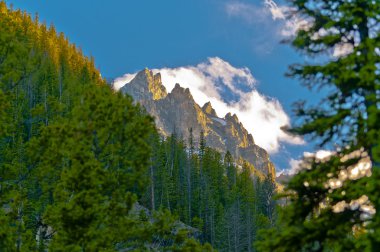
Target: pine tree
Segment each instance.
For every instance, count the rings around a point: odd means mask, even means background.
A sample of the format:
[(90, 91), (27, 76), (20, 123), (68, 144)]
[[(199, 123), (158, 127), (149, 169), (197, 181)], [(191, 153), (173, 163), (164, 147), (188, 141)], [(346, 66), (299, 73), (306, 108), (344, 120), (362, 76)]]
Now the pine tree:
[(380, 2), (365, 0), (342, 1), (308, 0), (291, 1), (293, 13), (310, 24), (300, 29), (290, 44), (310, 58), (318, 59), (310, 63), (291, 65), (289, 75), (297, 78), (309, 88), (328, 88), (327, 96), (317, 106), (306, 106), (305, 102), (298, 103), (295, 114), (300, 119), (297, 126), (290, 131), (302, 135), (307, 135), (319, 141), (321, 147), (334, 148), (332, 156), (323, 160), (312, 158), (305, 160), (305, 168), (290, 181), (285, 195), (288, 203), (282, 211), (282, 221), (279, 228), (263, 234), (263, 237), (272, 237), (258, 244), (261, 251), (374, 251), (380, 247), (380, 200), (378, 179), (380, 175), (380, 157), (379, 152), (380, 132), (379, 85), (380, 42), (379, 24)]

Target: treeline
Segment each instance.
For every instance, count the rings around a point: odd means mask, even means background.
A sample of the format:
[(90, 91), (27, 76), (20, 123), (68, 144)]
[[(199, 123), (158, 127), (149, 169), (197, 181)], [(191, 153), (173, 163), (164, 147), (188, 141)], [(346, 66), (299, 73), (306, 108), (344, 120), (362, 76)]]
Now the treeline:
[[(190, 138), (185, 141), (181, 139), (175, 134), (164, 140), (157, 135), (151, 139), (153, 150), (152, 160), (146, 176), (150, 178), (150, 184), (148, 189), (141, 197), (141, 203), (153, 210), (161, 208), (167, 209), (179, 216), (180, 220), (189, 225), (197, 228), (201, 231), (200, 240), (209, 243), (220, 251), (253, 251), (254, 243), (257, 239), (257, 230), (273, 226), (275, 217), (275, 203), (272, 197), (276, 189), (276, 184), (271, 176), (266, 177), (255, 170), (253, 166), (247, 162), (240, 160), (234, 160), (229, 152), (223, 155), (211, 148), (207, 147), (202, 133), (198, 141), (193, 141), (193, 137), (190, 131)], [(200, 142), (199, 146), (194, 146), (192, 142)]]
[(57, 34), (53, 26), (48, 26), (39, 22), (38, 17), (32, 18), (25, 12), (8, 8), (4, 2), (0, 0), (0, 251), (102, 251), (139, 250), (212, 251), (211, 243), (216, 249), (233, 251), (252, 250), (258, 228), (273, 225), (274, 203), (271, 197), (275, 189), (272, 179), (254, 176), (254, 168), (246, 163), (234, 161), (229, 153), (224, 157), (201, 142), (201, 146), (193, 147), (191, 138), (185, 143), (174, 135), (165, 140), (160, 138), (155, 129), (153, 119), (129, 97), (114, 92), (101, 77), (92, 60), (88, 58), (61, 33)]

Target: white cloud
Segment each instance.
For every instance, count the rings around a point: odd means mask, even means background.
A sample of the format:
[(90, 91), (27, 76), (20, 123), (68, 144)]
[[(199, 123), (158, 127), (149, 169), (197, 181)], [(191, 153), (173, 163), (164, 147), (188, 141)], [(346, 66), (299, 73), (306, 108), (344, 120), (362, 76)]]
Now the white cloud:
[(284, 7), (278, 7), (278, 5), (272, 0), (265, 0), (264, 3), (265, 6), (270, 10), (272, 17), (274, 20), (279, 19), (285, 19), (285, 16), (284, 11), (285, 11)]
[[(351, 159), (355, 159), (360, 158), (358, 162), (349, 166), (345, 169), (341, 169), (337, 176), (335, 178), (332, 174), (328, 174), (329, 179), (324, 186), (327, 188), (336, 189), (341, 187), (346, 180), (356, 180), (366, 176), (368, 177), (372, 175), (372, 164), (370, 159), (367, 153), (362, 150), (357, 150), (341, 157), (340, 161), (344, 163)], [(332, 155), (336, 155), (336, 152), (325, 150), (319, 150), (314, 153), (308, 152), (303, 152), (303, 159), (289, 159), (289, 168), (280, 172), (279, 174), (293, 175), (298, 173), (301, 169), (309, 169), (309, 165), (303, 161), (305, 159), (314, 158), (323, 162), (329, 159)]]
[[(278, 39), (293, 37), (300, 30), (308, 30), (314, 22), (312, 19), (305, 19), (298, 15), (288, 6), (279, 6), (274, 0), (264, 0), (262, 6), (237, 2), (227, 3), (225, 7), (227, 14), (230, 16), (241, 18), (250, 23), (265, 24), (265, 29), (272, 29), (272, 33), (276, 34)], [(350, 43), (343, 38), (343, 41), (335, 46), (331, 51), (331, 56), (334, 58), (341, 58), (353, 52), (355, 46), (359, 45), (357, 34), (351, 34), (350, 39), (354, 38), (355, 44)], [(318, 39), (324, 36), (330, 35), (339, 32), (334, 28), (327, 30), (323, 28), (316, 32), (312, 38), (313, 39)], [(267, 44), (269, 39), (266, 39)], [(258, 47), (262, 49), (262, 46)]]
[(280, 20), (281, 24), (280, 24), (278, 32), (280, 36), (285, 37), (291, 37), (295, 35), (297, 31), (302, 30), (307, 30), (310, 26), (312, 22), (310, 20), (306, 20), (295, 14), (290, 14), (293, 12), (291, 8), (287, 6), (279, 6), (272, 0), (265, 0), (265, 6), (270, 10), (273, 20)]
[(287, 6), (279, 6), (275, 1), (271, 0), (264, 0), (262, 5), (247, 4), (239, 2), (230, 2), (225, 5), (225, 9), (227, 14), (232, 17), (240, 18), (249, 23), (266, 24), (266, 28), (270, 27), (272, 33), (276, 33), (277, 39), (281, 38), (294, 36), (297, 31), (301, 29), (309, 29), (311, 22), (310, 20), (306, 20), (292, 13), (292, 9)]
[(197, 67), (200, 71), (210, 76), (213, 81), (218, 81), (216, 80), (221, 79), (230, 89), (234, 89), (234, 78), (238, 78), (240, 80), (245, 82), (245, 84), (252, 88), (256, 81), (253, 77), (250, 71), (247, 67), (241, 68), (236, 68), (232, 66), (227, 62), (217, 57), (212, 58), (208, 58), (209, 62), (199, 64)]
[(298, 173), (298, 172), (301, 168), (302, 160), (298, 160), (294, 159), (291, 158), (289, 162), (289, 166), (290, 166), (289, 170), (286, 171), (286, 174), (290, 175), (294, 175), (294, 174)]
[(308, 20), (306, 20), (296, 16), (293, 16), (293, 17), (285, 21), (285, 23), (280, 30), (280, 32), (281, 36), (286, 37), (290, 37), (295, 36), (296, 32), (300, 30), (305, 30), (309, 29), (312, 23)]
[[(352, 42), (348, 42), (348, 41), (346, 37), (342, 37), (342, 42), (341, 42), (337, 44), (332, 48), (330, 53), (333, 58), (340, 58), (345, 56), (353, 52), (354, 50), (354, 46), (356, 46), (360, 43), (357, 41), (361, 39), (356, 36), (351, 34), (348, 38), (354, 40), (354, 45)], [(317, 40), (321, 39), (326, 36), (337, 35), (339, 35), (339, 31), (334, 27), (328, 29), (322, 28), (321, 28), (316, 32), (315, 32), (311, 38), (313, 40)]]
[[(289, 175), (293, 175), (299, 172), (300, 170), (306, 168), (302, 165), (303, 163), (303, 159), (295, 159), (291, 158), (289, 161), (289, 168), (285, 171), (283, 171), (283, 173)], [(319, 150), (314, 153), (310, 152), (304, 152), (303, 154), (303, 158), (315, 158), (319, 160), (323, 160), (330, 157), (330, 156), (334, 154), (334, 152), (327, 150)]]
[(333, 55), (331, 55), (335, 58), (338, 58), (343, 57), (353, 52), (354, 50), (354, 46), (350, 43), (341, 43), (336, 45), (333, 50)]
[(233, 17), (238, 17), (249, 23), (260, 23), (264, 22), (267, 17), (269, 13), (267, 9), (261, 8), (257, 6), (249, 4), (238, 2), (229, 2), (231, 3), (226, 3), (225, 8), (225, 10), (228, 16)]
[(308, 152), (304, 152), (304, 157), (309, 158), (315, 158), (319, 160), (322, 160), (329, 157), (334, 154), (334, 152), (327, 150), (319, 150), (314, 153)]
[(128, 73), (126, 74), (121, 77), (116, 78), (113, 83), (113, 88), (116, 90), (118, 90), (127, 83), (129, 83), (136, 75), (136, 73), (132, 74), (128, 74)]
[(303, 140), (290, 135), (283, 131), (281, 127), (290, 125), (290, 120), (278, 100), (260, 94), (255, 88), (256, 81), (248, 68), (237, 68), (225, 61), (217, 57), (213, 57), (195, 66), (188, 66), (173, 68), (152, 69), (155, 73), (160, 72), (162, 81), (168, 91), (172, 90), (177, 82), (183, 87), (189, 88), (195, 100), (200, 106), (209, 101), (211, 102), (219, 117), (224, 117), (228, 112), (235, 113), (248, 131), (252, 134), (256, 143), (271, 153), (275, 153), (279, 150), (281, 142), (285, 142), (293, 144), (303, 144)]
[(283, 6), (279, 7), (274, 1), (270, 0), (264, 0), (261, 5), (257, 5), (244, 3), (240, 2), (229, 2), (225, 4), (225, 10), (227, 14), (231, 17), (237, 17), (241, 18), (247, 22), (252, 23), (258, 23), (267, 21), (268, 17), (274, 20), (281, 20), (285, 19), (285, 13), (286, 7)]

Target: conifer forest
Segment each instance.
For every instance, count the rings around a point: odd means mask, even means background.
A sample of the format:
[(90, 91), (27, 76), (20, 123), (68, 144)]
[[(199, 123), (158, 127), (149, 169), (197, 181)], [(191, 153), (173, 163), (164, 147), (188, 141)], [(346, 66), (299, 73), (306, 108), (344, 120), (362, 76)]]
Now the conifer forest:
[[(317, 104), (294, 101), (294, 126), (282, 129), (290, 134), (314, 140), (320, 148), (330, 147), (332, 153), (326, 157), (305, 156), (298, 171), (285, 181), (279, 181), (273, 173), (265, 173), (253, 164), (229, 151), (224, 152), (210, 146), (206, 137), (207, 132), (196, 132), (189, 128), (186, 136), (176, 132), (163, 136), (155, 123), (154, 117), (129, 95), (114, 90), (111, 81), (104, 79), (95, 64), (95, 59), (86, 55), (63, 33), (56, 30), (54, 24), (48, 25), (37, 16), (16, 8), (4, 1), (0, 1), (0, 252), (27, 251), (189, 251), (280, 251), (289, 252), (324, 251), (380, 251), (380, 1), (370, 0), (334, 1), (330, 0), (290, 0), (288, 15), (296, 15), (309, 22), (297, 30), (295, 36), (284, 41), (307, 60), (289, 66), (286, 75), (314, 92), (324, 87), (328, 89)], [(344, 44), (352, 49), (343, 56), (328, 58), (327, 53)], [(321, 57), (310, 62), (306, 59)]]

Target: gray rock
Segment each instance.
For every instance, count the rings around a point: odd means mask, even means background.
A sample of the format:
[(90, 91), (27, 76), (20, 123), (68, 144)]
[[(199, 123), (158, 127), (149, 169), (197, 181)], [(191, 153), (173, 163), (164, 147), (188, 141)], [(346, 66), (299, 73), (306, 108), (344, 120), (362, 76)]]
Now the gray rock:
[(135, 78), (120, 89), (121, 92), (132, 96), (134, 100), (144, 106), (148, 113), (154, 117), (158, 131), (164, 136), (168, 136), (174, 132), (185, 139), (189, 139), (189, 129), (192, 128), (194, 139), (196, 145), (203, 130), (207, 146), (214, 148), (223, 153), (229, 152), (236, 158), (242, 158), (253, 164), (256, 169), (266, 174), (270, 174), (275, 177), (275, 169), (273, 164), (270, 160), (268, 153), (262, 148), (256, 145), (252, 136), (244, 127), (235, 114), (227, 113), (223, 119), (218, 117), (210, 102), (207, 102), (202, 108), (195, 102), (189, 89), (183, 88), (177, 83), (172, 91), (168, 94), (161, 81), (161, 77), (159, 73), (155, 75), (147, 69), (145, 69), (137, 74)]

